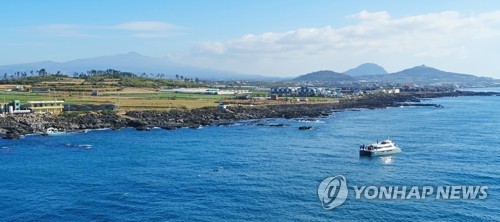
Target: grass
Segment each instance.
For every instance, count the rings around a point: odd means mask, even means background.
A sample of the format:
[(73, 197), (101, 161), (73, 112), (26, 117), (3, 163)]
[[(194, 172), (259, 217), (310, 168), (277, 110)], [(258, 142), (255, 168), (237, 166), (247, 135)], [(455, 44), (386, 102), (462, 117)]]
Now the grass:
[(123, 94), (116, 92), (112, 92), (114, 93), (106, 93), (103, 95), (110, 96), (118, 96), (133, 97), (146, 99), (159, 100), (166, 100), (164, 99), (173, 100), (217, 100), (234, 98), (234, 96), (232, 95), (221, 95), (199, 94), (195, 94), (173, 93), (162, 92), (150, 93), (131, 93)]
[(47, 94), (43, 94), (43, 95), (35, 93), (19, 92), (0, 92), (0, 97), (2, 104), (3, 102), (4, 101), (9, 102), (13, 100), (20, 100), (22, 104), (23, 103), (26, 103), (27, 101), (34, 100), (48, 100), (50, 99)]
[(208, 106), (215, 106), (221, 101), (231, 99), (231, 97), (224, 95), (213, 95), (191, 94), (169, 93), (144, 91), (144, 93), (105, 93), (101, 96), (92, 96), (88, 93), (74, 92), (76, 93), (64, 92), (39, 93), (25, 92), (13, 92), (0, 92), (0, 100), (3, 99), (7, 103), (13, 100), (20, 100), (22, 104), (32, 100), (55, 100), (53, 99), (63, 100), (67, 103), (76, 104), (106, 104), (106, 103), (118, 105), (121, 110), (143, 110), (147, 109), (166, 110), (176, 108), (185, 108), (190, 109)]
[[(22, 104), (32, 100), (55, 100), (53, 99), (63, 100), (67, 103), (76, 104), (114, 104), (120, 107), (120, 111), (137, 110), (157, 110), (182, 109), (191, 109), (209, 106), (215, 106), (220, 102), (224, 102), (228, 104), (254, 105), (271, 104), (308, 103), (325, 102), (334, 100), (336, 99), (317, 97), (309, 97), (309, 102), (297, 102), (293, 97), (289, 97), (287, 102), (283, 96), (279, 101), (263, 100), (264, 101), (241, 100), (236, 100), (234, 95), (193, 94), (189, 94), (168, 92), (159, 92), (153, 88), (133, 88), (129, 87), (118, 91), (99, 91), (103, 95), (97, 96), (91, 96), (89, 92), (58, 91), (47, 93), (19, 92), (15, 91), (6, 92), (4, 91), (0, 92), (0, 102), (3, 98), (5, 102), (10, 102), (13, 100), (20, 100)], [(253, 94), (261, 96), (266, 92), (258, 92)], [(12, 86), (1, 85), (8, 88)]]
[[(56, 75), (40, 76), (4, 80), (0, 87), (0, 102), (2, 98), (7, 103), (13, 100), (20, 100), (22, 105), (28, 101), (45, 100), (63, 100), (67, 103), (76, 104), (114, 104), (120, 107), (120, 111), (133, 110), (140, 110), (151, 109), (164, 110), (176, 108), (183, 108), (190, 109), (208, 106), (216, 106), (219, 102), (231, 100), (235, 97), (231, 95), (182, 94), (176, 93), (159, 92), (158, 89), (177, 87), (191, 87), (200, 86), (198, 83), (191, 82), (161, 79), (151, 79), (134, 76), (130, 73), (123, 73), (115, 70), (109, 75), (96, 74), (95, 76), (88, 76), (82, 79)], [(26, 88), (35, 87), (41, 87), (50, 88), (51, 92), (38, 93), (28, 92), (9, 91), (17, 85), (21, 85)], [(90, 93), (94, 90), (98, 90), (100, 96), (91, 96)]]

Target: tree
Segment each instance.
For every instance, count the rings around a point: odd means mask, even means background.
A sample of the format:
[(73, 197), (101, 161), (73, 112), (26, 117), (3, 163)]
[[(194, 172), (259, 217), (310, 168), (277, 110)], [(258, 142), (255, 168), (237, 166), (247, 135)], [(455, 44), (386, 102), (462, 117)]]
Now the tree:
[(179, 79), (179, 75), (177, 73), (175, 76), (176, 80)]
[(39, 72), (39, 76), (45, 76), (47, 73), (46, 69), (43, 68), (38, 71)]

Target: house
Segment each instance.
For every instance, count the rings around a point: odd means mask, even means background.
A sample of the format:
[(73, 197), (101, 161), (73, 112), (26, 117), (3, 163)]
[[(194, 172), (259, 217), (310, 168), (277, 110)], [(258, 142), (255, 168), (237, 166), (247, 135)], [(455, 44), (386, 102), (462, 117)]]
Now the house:
[(298, 87), (277, 87), (273, 88), (270, 88), (270, 94), (275, 94), (279, 96), (293, 96), (297, 95), (297, 90), (300, 88)]
[(34, 112), (32, 113), (45, 114), (60, 114), (63, 110), (64, 105), (64, 101), (57, 100), (53, 100), (51, 101), (29, 101), (27, 102), (28, 106), (28, 110), (29, 109)]
[(24, 91), (25, 90), (24, 86), (16, 86), (11, 90), (16, 91)]
[(300, 87), (300, 89), (298, 91), (298, 95), (301, 96), (317, 96), (320, 90), (316, 88), (306, 87)]
[(398, 88), (395, 88), (391, 89), (385, 90), (386, 93), (391, 94), (399, 94), (400, 93), (400, 89)]

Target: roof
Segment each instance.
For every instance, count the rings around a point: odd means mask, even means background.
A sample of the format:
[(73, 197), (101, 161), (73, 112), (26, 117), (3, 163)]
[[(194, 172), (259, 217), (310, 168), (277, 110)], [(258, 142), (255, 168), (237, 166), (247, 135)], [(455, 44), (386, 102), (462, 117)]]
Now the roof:
[(28, 104), (36, 104), (51, 103), (64, 103), (64, 101), (60, 100), (54, 100), (50, 101), (27, 101)]

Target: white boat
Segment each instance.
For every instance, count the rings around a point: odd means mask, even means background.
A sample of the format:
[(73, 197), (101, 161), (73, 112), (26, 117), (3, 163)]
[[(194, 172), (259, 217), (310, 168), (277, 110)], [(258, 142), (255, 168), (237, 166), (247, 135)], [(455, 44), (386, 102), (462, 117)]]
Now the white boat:
[(65, 134), (65, 132), (58, 132), (60, 131), (56, 128), (50, 127), (49, 128), (48, 127), (44, 133), (42, 133), (42, 136), (46, 136), (55, 135)]
[(402, 152), (402, 150), (394, 144), (391, 140), (387, 139), (380, 142), (374, 143), (370, 145), (366, 146), (364, 145), (360, 146), (360, 156), (370, 156), (368, 157), (379, 156), (397, 154)]

